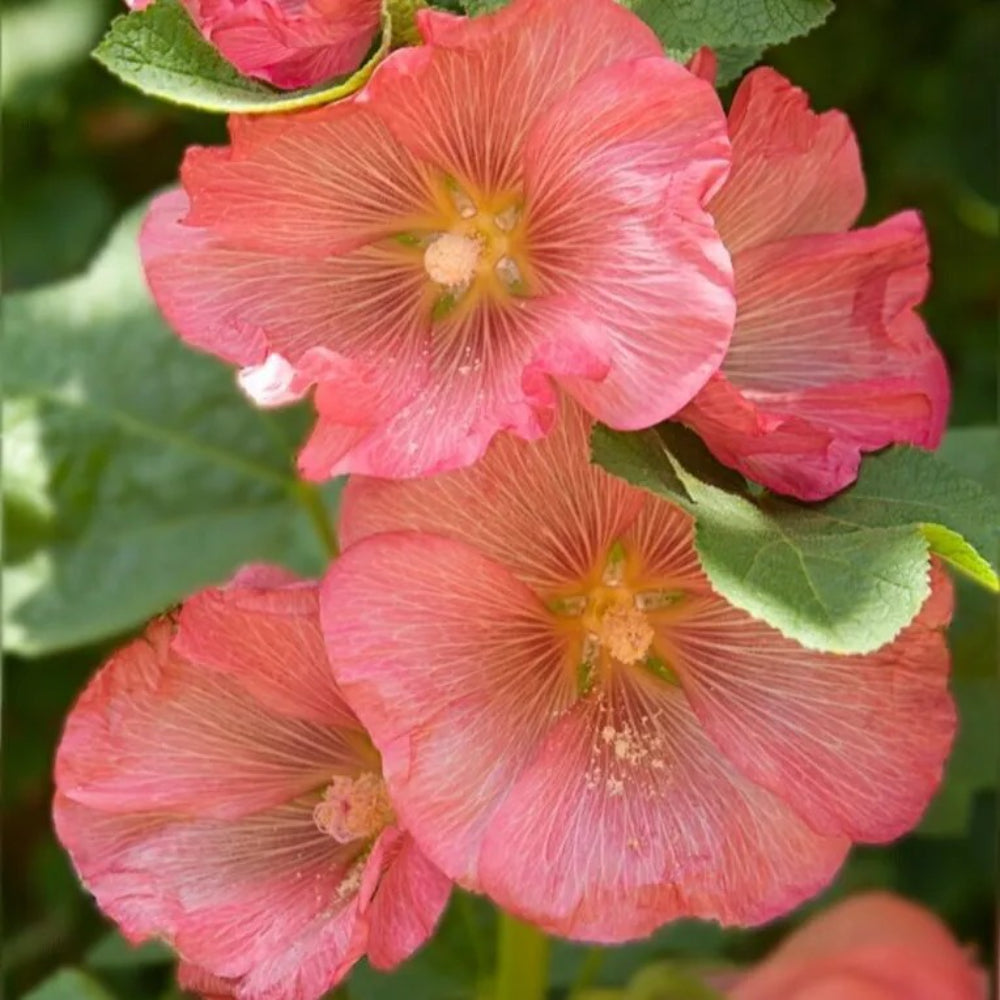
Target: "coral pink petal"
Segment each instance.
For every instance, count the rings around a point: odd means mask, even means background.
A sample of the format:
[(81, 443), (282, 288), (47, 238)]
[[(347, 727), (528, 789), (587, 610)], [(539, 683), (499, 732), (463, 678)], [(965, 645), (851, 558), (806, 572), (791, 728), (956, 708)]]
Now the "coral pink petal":
[[(385, 861), (373, 898), (363, 912), (369, 927), (366, 954), (372, 966), (379, 969), (390, 969), (399, 964), (431, 937), (449, 898), (452, 882), (428, 860), (409, 834), (393, 831), (395, 842)], [(381, 837), (387, 838), (388, 830)]]
[(732, 170), (728, 181), (710, 206), (724, 240), (731, 253), (793, 235), (842, 232), (855, 222), (864, 202), (865, 186), (857, 143), (847, 118), (837, 110), (818, 115), (809, 110), (807, 95), (769, 67), (752, 70), (740, 84), (729, 113), (729, 130), (732, 143)]
[(237, 995), (246, 1000), (313, 1000), (330, 987), (364, 951), (356, 936), (357, 904), (352, 885), (351, 868), (357, 845), (342, 846), (316, 831), (310, 804), (280, 806), (237, 821), (187, 818), (176, 820), (149, 814), (118, 815), (96, 811), (60, 794), (55, 801), (55, 825), (79, 872), (101, 906), (133, 941), (152, 935), (163, 936), (188, 963), (210, 970), (219, 979), (240, 979)]
[(206, 817), (237, 817), (253, 810), (271, 806), (324, 784), (332, 772), (357, 767), (358, 749), (345, 733), (302, 719), (280, 716), (266, 710), (240, 683), (204, 665), (187, 662), (169, 648), (173, 624), (163, 621), (151, 626), (146, 635), (113, 655), (84, 692), (68, 719), (56, 762), (56, 782), (61, 791), (85, 806), (124, 814), (145, 810), (190, 811)]
[(564, 378), (561, 383), (599, 419), (615, 427), (631, 429), (658, 423), (684, 405), (719, 366), (730, 340), (735, 311), (729, 258), (704, 205), (727, 174), (729, 147), (723, 115), (713, 88), (663, 57), (622, 63), (594, 72), (543, 113), (533, 125), (525, 148), (525, 196), (532, 279), (543, 290), (581, 299), (606, 331), (610, 346), (609, 371), (603, 380)]
[(260, 580), (259, 570), (256, 576), (235, 580), (226, 588), (204, 590), (187, 599), (179, 614), (179, 630), (173, 641), (173, 651), (194, 664), (225, 674), (271, 711), (291, 717), (360, 731), (360, 724), (334, 685), (318, 621), (318, 586), (312, 583), (275, 585), (273, 580)]
[(373, 111), (355, 102), (341, 102), (296, 115), (230, 119), (231, 146), (190, 149), (182, 167), (183, 184), (192, 201), (185, 225), (212, 229), (214, 237), (247, 251), (255, 250), (270, 255), (289, 254), (321, 259), (406, 230), (425, 218), (432, 196), (427, 171), (396, 141)]
[(940, 354), (914, 310), (927, 288), (927, 247), (923, 226), (915, 213), (903, 213), (875, 227), (843, 234), (794, 238), (742, 253), (736, 261), (739, 314), (731, 348), (722, 367), (723, 380), (715, 379), (679, 417), (700, 433), (717, 457), (774, 490), (809, 500), (823, 499), (850, 483), (856, 476), (861, 454), (899, 441), (935, 448), (944, 428), (950, 396), (947, 374)]
[(763, 922), (801, 902), (826, 885), (844, 858), (847, 841), (814, 835), (780, 800), (742, 778), (710, 743), (678, 689), (650, 677), (621, 675), (617, 683), (597, 696), (578, 703), (558, 721), (488, 826), (482, 849), (480, 886), (503, 906), (559, 935), (611, 943), (644, 936), (668, 920), (693, 916), (740, 924)]
[(239, 0), (186, 0), (187, 5), (205, 34), (221, 53), (245, 75), (254, 76), (286, 89), (309, 87), (351, 72), (359, 67), (374, 38), (380, 19), (380, 0), (308, 0), (304, 2), (246, 3)]
[(546, 438), (528, 443), (506, 433), (496, 438), (481, 461), (468, 469), (423, 479), (395, 482), (359, 476), (350, 478), (341, 502), (340, 539), (345, 548), (374, 533), (401, 530), (425, 531), (467, 542), (542, 592), (554, 591), (589, 574), (637, 513), (643, 501), (641, 493), (586, 462), (591, 421), (576, 404), (564, 400), (554, 427)]
[[(953, 940), (947, 928), (930, 912), (888, 893), (870, 893), (856, 896), (825, 911), (789, 937), (765, 962), (745, 976), (732, 992), (732, 1000), (837, 1000), (846, 996), (877, 1000), (985, 1000), (989, 989), (984, 974), (973, 966), (966, 952)], [(850, 992), (843, 992), (843, 983), (850, 983)]]
[(430, 10), (420, 11), (417, 19), (427, 45), (397, 51), (377, 69), (359, 100), (370, 104), (404, 145), (423, 160), (439, 165), (465, 184), (493, 193), (516, 188), (520, 183), (521, 150), (533, 120), (579, 80), (600, 67), (624, 60), (662, 55), (662, 47), (651, 30), (641, 20), (611, 0), (592, 0), (582, 7), (551, 0), (516, 0), (496, 14), (462, 20)]
[(330, 569), (321, 590), (321, 619), (336, 678), (382, 754), (383, 769), (397, 814), (431, 860), (449, 876), (470, 885), (476, 885), (479, 847), (498, 805), (556, 715), (574, 699), (575, 681), (566, 664), (566, 651), (539, 599), (506, 570), (463, 543), (425, 533), (380, 534), (350, 546)]
[(328, 402), (336, 410), (344, 406), (344, 392), (334, 394), (323, 384), (317, 394), (320, 423), (300, 458), (300, 470), (306, 478), (321, 479), (348, 472), (405, 479), (470, 466), (478, 460), (498, 431), (511, 430), (524, 439), (535, 440), (551, 428), (556, 408), (556, 392), (551, 380), (566, 373), (587, 378), (602, 378), (607, 372), (605, 343), (590, 318), (561, 299), (530, 300), (517, 310), (499, 309), (487, 303), (454, 319), (437, 320), (428, 348), (421, 355), (425, 383), (405, 405), (379, 419), (360, 426), (328, 410)]
[(785, 800), (808, 825), (822, 835), (847, 835), (851, 840), (888, 841), (914, 827), (939, 784), (956, 725), (955, 710), (948, 691), (949, 658), (943, 631), (950, 617), (950, 582), (938, 567), (933, 575), (935, 593), (916, 620), (893, 642), (870, 656), (842, 656), (808, 651), (718, 598), (705, 583), (659, 634), (659, 651), (678, 674), (696, 715), (720, 750), (747, 778)]

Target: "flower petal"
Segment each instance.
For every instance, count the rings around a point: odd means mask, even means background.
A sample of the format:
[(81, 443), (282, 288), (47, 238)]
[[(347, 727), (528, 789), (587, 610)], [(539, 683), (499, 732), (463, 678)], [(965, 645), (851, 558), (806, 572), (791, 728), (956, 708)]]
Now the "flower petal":
[(358, 100), (373, 107), (401, 142), (417, 156), (450, 172), (463, 183), (493, 193), (518, 187), (521, 176), (521, 151), (531, 122), (553, 101), (593, 70), (623, 60), (662, 55), (662, 47), (648, 26), (612, 0), (591, 0), (583, 8), (551, 0), (516, 0), (495, 14), (461, 19), (430, 10), (420, 10), (418, 20), (426, 45), (398, 51), (379, 66)]
[(565, 388), (602, 421), (626, 429), (649, 426), (673, 414), (701, 387), (723, 360), (735, 317), (731, 270), (727, 254), (704, 205), (726, 175), (729, 149), (721, 107), (712, 87), (663, 57), (616, 64), (591, 74), (551, 107), (533, 124), (525, 150), (525, 196), (531, 269), (542, 290), (580, 299), (606, 330), (611, 349), (608, 375), (602, 380), (560, 379)]
[(69, 716), (56, 759), (56, 782), (61, 792), (90, 807), (124, 813), (167, 810), (189, 811), (202, 816), (233, 817), (280, 803), (324, 784), (333, 773), (357, 771), (361, 751), (349, 732), (269, 711), (234, 680), (202, 664), (188, 662), (169, 648), (173, 624), (164, 619), (151, 625), (146, 635), (113, 655), (84, 692)]
[(729, 115), (729, 130), (732, 143), (732, 169), (729, 179), (710, 207), (728, 249), (733, 253), (789, 236), (814, 233), (830, 233), (848, 230), (859, 214), (866, 194), (858, 147), (849, 121), (839, 110), (818, 115), (809, 110), (807, 96), (772, 69), (763, 67), (749, 72), (738, 87)]
[(322, 259), (407, 230), (425, 219), (433, 198), (427, 170), (394, 139), (377, 115), (356, 101), (331, 103), (317, 110), (285, 116), (233, 117), (230, 121), (231, 146), (218, 148), (192, 148), (187, 152), (180, 175), (192, 205), (183, 225), (210, 229), (214, 238), (237, 250)]
[(179, 628), (173, 640), (173, 651), (188, 661), (228, 676), (272, 712), (335, 727), (361, 730), (360, 724), (334, 685), (319, 624), (318, 584), (310, 582), (285, 583), (279, 586), (269, 579), (256, 586), (253, 578), (233, 581), (223, 588), (204, 590), (188, 598), (179, 613)]
[(555, 427), (546, 438), (529, 443), (508, 434), (498, 435), (483, 458), (471, 468), (429, 478), (399, 482), (352, 476), (342, 497), (339, 535), (345, 548), (375, 533), (403, 530), (425, 531), (467, 542), (512, 571), (520, 579), (542, 592), (555, 591), (588, 576), (641, 508), (643, 494), (587, 462), (590, 419), (575, 403), (563, 400)]
[[(987, 977), (974, 966), (967, 953), (955, 942), (945, 925), (930, 912), (889, 893), (872, 892), (850, 898), (815, 917), (790, 936), (761, 964), (744, 977), (732, 991), (733, 1000), (834, 1000), (846, 996), (878, 1000), (986, 1000), (988, 989)], [(850, 993), (842, 990), (845, 982), (850, 984)]]
[(658, 632), (661, 653), (677, 673), (699, 720), (718, 747), (747, 778), (781, 798), (818, 833), (866, 841), (888, 841), (914, 827), (938, 786), (955, 730), (955, 710), (948, 691), (949, 656), (942, 631), (950, 618), (950, 584), (942, 569), (934, 570), (934, 594), (916, 620), (893, 643), (868, 656), (844, 656), (808, 651), (715, 596), (704, 580), (700, 594), (691, 590), (686, 608)]
[(556, 724), (491, 821), (483, 845), (480, 886), (500, 904), (556, 934), (611, 943), (645, 935), (670, 919), (693, 916), (743, 924), (763, 922), (810, 897), (829, 881), (845, 856), (846, 840), (815, 836), (780, 800), (743, 779), (708, 741), (679, 689), (650, 678), (622, 675), (608, 691), (574, 705)]
[(449, 876), (468, 884), (476, 882), (479, 845), (502, 798), (552, 720), (575, 696), (575, 679), (568, 668), (565, 645), (536, 596), (500, 566), (465, 544), (428, 534), (400, 533), (374, 536), (352, 545), (331, 567), (321, 589), (321, 620), (336, 678), (382, 754), (384, 773), (397, 814), (429, 858)]
[(707, 387), (679, 417), (700, 433), (717, 457), (774, 490), (809, 500), (823, 499), (853, 481), (862, 454), (900, 441), (935, 448), (944, 429), (950, 393), (942, 357), (913, 309), (924, 296), (927, 284), (927, 247), (923, 226), (915, 213), (903, 213), (875, 227), (843, 234), (792, 238), (742, 253), (736, 260), (739, 312), (732, 345), (721, 370), (725, 379)]
[[(366, 954), (373, 967), (384, 970), (393, 968), (408, 957), (430, 938), (449, 898), (451, 883), (443, 873), (431, 863), (408, 834), (392, 830), (393, 843), (381, 865), (382, 870), (373, 898), (363, 912), (369, 928)], [(388, 830), (382, 836), (383, 841), (391, 834)]]
[(244, 74), (264, 79), (281, 88), (300, 88), (312, 86), (353, 71), (358, 67), (371, 44), (379, 24), (380, 0), (307, 0), (297, 3), (247, 3), (243, 0), (186, 0), (186, 4), (203, 32), (222, 54)]
[(365, 939), (357, 934), (357, 879), (350, 874), (357, 861), (357, 845), (340, 845), (317, 831), (309, 804), (282, 806), (238, 820), (172, 819), (151, 814), (119, 815), (98, 811), (59, 793), (54, 806), (55, 827), (81, 875), (103, 910), (116, 920), (131, 940), (161, 935), (190, 963), (223, 980), (240, 980), (236, 994), (246, 1000), (313, 1000), (332, 986), (363, 953)]

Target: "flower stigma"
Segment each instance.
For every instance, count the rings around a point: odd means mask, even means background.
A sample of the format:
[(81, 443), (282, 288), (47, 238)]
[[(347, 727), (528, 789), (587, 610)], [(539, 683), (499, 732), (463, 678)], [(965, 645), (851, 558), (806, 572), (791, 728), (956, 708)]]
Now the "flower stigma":
[(370, 839), (395, 820), (394, 814), (383, 779), (372, 772), (364, 772), (355, 778), (341, 775), (334, 777), (324, 792), (323, 799), (314, 807), (313, 818), (318, 829), (343, 845), (361, 839)]
[(475, 237), (449, 232), (440, 235), (429, 244), (424, 253), (424, 267), (429, 277), (438, 284), (450, 289), (459, 289), (468, 285), (477, 274), (482, 252), (482, 241)]

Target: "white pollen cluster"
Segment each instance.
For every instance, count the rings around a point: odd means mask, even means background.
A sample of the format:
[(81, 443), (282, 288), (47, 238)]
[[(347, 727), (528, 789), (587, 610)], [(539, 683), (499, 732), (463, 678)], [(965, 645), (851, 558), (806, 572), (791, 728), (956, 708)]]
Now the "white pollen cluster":
[(323, 800), (315, 806), (313, 816), (316, 827), (340, 843), (346, 844), (361, 839), (372, 838), (395, 819), (382, 777), (371, 772), (365, 772), (355, 778), (336, 776), (325, 790)]
[(475, 275), (479, 264), (482, 249), (480, 240), (467, 236), (453, 233), (443, 233), (427, 246), (424, 255), (424, 264), (426, 272), (433, 281), (448, 288), (460, 288), (470, 282)]

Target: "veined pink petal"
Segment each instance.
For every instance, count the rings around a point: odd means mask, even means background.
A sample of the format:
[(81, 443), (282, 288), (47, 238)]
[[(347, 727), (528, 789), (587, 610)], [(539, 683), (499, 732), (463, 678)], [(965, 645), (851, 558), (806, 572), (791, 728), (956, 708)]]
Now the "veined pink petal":
[(543, 109), (594, 70), (622, 61), (664, 54), (657, 38), (643, 22), (611, 0), (589, 0), (585, 11), (552, 0), (516, 0), (494, 15), (471, 19), (457, 18), (424, 8), (417, 15), (426, 46), (400, 50), (379, 66), (358, 101), (370, 104), (404, 145), (420, 158), (440, 166), (461, 181), (483, 190), (499, 191), (517, 187), (521, 180), (521, 154), (530, 126)]
[(872, 655), (844, 656), (811, 652), (721, 600), (705, 585), (701, 597), (689, 597), (697, 606), (662, 629), (660, 649), (680, 678), (693, 709), (713, 741), (747, 778), (785, 800), (816, 832), (870, 842), (894, 839), (916, 824), (938, 785), (956, 728), (955, 710), (948, 692), (949, 657), (943, 631), (951, 615), (950, 582), (939, 568), (932, 576), (936, 595), (896, 640)]
[[(606, 330), (612, 353), (606, 379), (563, 378), (559, 381), (595, 415), (612, 426), (630, 429), (649, 426), (671, 415), (687, 401), (719, 366), (729, 342), (734, 317), (729, 260), (704, 205), (723, 180), (728, 168), (728, 143), (714, 90), (678, 65), (660, 58), (616, 64), (589, 75), (534, 123), (525, 148), (525, 189), (532, 268), (541, 287), (580, 298)], [(636, 206), (644, 206), (649, 213), (644, 227), (635, 218)]]
[(333, 772), (358, 769), (359, 749), (338, 729), (268, 711), (236, 681), (205, 666), (188, 662), (169, 648), (173, 625), (163, 620), (138, 639), (113, 656), (84, 693), (68, 719), (56, 762), (56, 783), (63, 793), (90, 807), (119, 813), (176, 810), (220, 818), (237, 817), (250, 811), (278, 804), (325, 783)]
[(237, 820), (169, 818), (152, 814), (114, 814), (94, 809), (58, 794), (55, 805), (56, 830), (102, 909), (115, 919), (133, 941), (156, 934), (165, 937), (187, 961), (223, 979), (239, 979), (238, 996), (250, 1000), (315, 1000), (364, 952), (364, 940), (354, 940), (357, 920), (356, 880), (351, 871), (357, 860), (357, 845), (342, 846), (319, 832), (312, 819), (312, 804), (281, 806)]
[(814, 894), (828, 882), (843, 860), (847, 840), (814, 835), (780, 800), (742, 779), (705, 737), (680, 691), (635, 676), (596, 699), (578, 703), (560, 718), (487, 826), (480, 865), (480, 886), (503, 906), (559, 935), (613, 943), (648, 934), (667, 920), (691, 915), (744, 925), (766, 921)]
[(585, 461), (591, 422), (575, 403), (561, 406), (557, 429), (540, 441), (527, 443), (507, 434), (496, 437), (485, 459), (469, 469), (412, 481), (402, 489), (396, 483), (361, 476), (350, 478), (341, 502), (340, 538), (344, 548), (378, 532), (412, 529), (463, 540), (511, 570), (519, 579), (542, 592), (557, 592), (570, 581), (588, 576), (618, 536), (622, 535), (644, 502), (642, 494)]
[(478, 851), (498, 805), (556, 717), (573, 699), (574, 679), (565, 666), (565, 648), (551, 628), (549, 614), (536, 596), (510, 573), (465, 544), (428, 534), (399, 533), (372, 537), (349, 547), (331, 567), (323, 585), (322, 624), (336, 677), (379, 748), (390, 793), (404, 827), (424, 831), (419, 846), (446, 874), (467, 884), (478, 884)]
[(187, 599), (178, 615), (178, 631), (173, 640), (173, 649), (180, 657), (229, 677), (272, 712), (335, 727), (362, 730), (359, 722), (333, 683), (318, 617), (318, 586), (313, 583), (286, 583), (277, 587), (272, 579), (260, 580), (260, 574), (232, 581), (225, 589), (204, 590)]
[(809, 500), (823, 499), (847, 485), (856, 477), (861, 454), (900, 441), (935, 448), (944, 429), (950, 393), (943, 359), (914, 310), (925, 294), (927, 283), (927, 246), (923, 227), (915, 213), (903, 213), (875, 227), (836, 235), (797, 237), (743, 252), (736, 259), (739, 311), (734, 339), (719, 376), (682, 412), (680, 419), (698, 431), (717, 457), (774, 490)]
[(818, 915), (789, 937), (769, 958), (743, 978), (731, 993), (733, 1000), (839, 1000), (843, 997), (876, 1000), (986, 1000), (988, 989), (987, 977), (976, 967), (936, 916), (913, 903), (886, 893), (868, 893), (851, 898)]
[(864, 201), (865, 187), (857, 144), (849, 122), (841, 112), (833, 111), (818, 115), (809, 110), (807, 96), (768, 66), (748, 72), (737, 91), (729, 114), (729, 130), (732, 143), (732, 168), (729, 179), (710, 207), (728, 249), (733, 253), (789, 236), (816, 233), (832, 233), (847, 230), (856, 220)]
[(403, 231), (425, 220), (432, 195), (428, 171), (394, 138), (377, 115), (354, 101), (333, 103), (319, 109), (289, 116), (230, 119), (231, 146), (188, 149), (182, 168), (182, 179), (191, 204), (183, 225), (211, 230), (214, 238), (246, 251), (297, 255), (321, 259)]
[[(368, 928), (367, 957), (374, 968), (390, 969), (399, 964), (431, 937), (450, 896), (451, 883), (441, 871), (431, 863), (409, 835), (391, 827), (385, 831), (374, 849), (367, 872), (374, 872), (377, 863), (380, 873), (373, 895), (362, 909)], [(380, 849), (386, 851), (384, 859), (374, 857)]]

